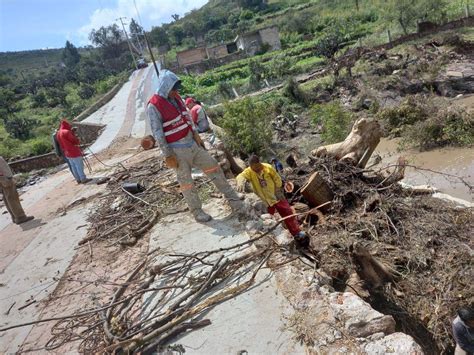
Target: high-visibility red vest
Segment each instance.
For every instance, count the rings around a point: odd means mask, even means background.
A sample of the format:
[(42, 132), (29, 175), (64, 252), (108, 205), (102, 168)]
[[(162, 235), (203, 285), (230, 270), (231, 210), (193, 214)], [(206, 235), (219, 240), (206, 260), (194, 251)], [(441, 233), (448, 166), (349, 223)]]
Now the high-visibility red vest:
[(177, 141), (187, 136), (188, 132), (192, 130), (191, 126), (189, 113), (180, 96), (178, 96), (176, 100), (179, 107), (179, 110), (167, 100), (156, 94), (154, 94), (149, 101), (149, 103), (153, 104), (161, 114), (163, 121), (164, 134), (167, 142), (172, 143)]
[(195, 124), (197, 124), (198, 120), (198, 112), (201, 108), (201, 106), (197, 104), (195, 104), (191, 109), (190, 111), (192, 119)]

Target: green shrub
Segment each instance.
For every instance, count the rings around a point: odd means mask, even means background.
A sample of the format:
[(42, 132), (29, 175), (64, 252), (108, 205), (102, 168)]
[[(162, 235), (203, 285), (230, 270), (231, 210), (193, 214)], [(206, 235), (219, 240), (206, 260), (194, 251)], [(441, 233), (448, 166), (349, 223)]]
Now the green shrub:
[(16, 114), (8, 116), (3, 116), (3, 124), (5, 129), (11, 137), (16, 139), (23, 140), (30, 138), (32, 130), (38, 123), (36, 119), (28, 117), (25, 113), (21, 112)]
[(300, 86), (295, 79), (291, 77), (286, 83), (284, 87), (283, 88), (283, 96), (284, 96), (295, 102), (303, 104), (308, 104), (309, 102), (309, 98), (307, 94), (302, 90)]
[(421, 96), (411, 96), (404, 101), (399, 105), (395, 107), (379, 110), (376, 117), (384, 122), (390, 133), (395, 136), (402, 136), (402, 144), (404, 145), (416, 147), (423, 150), (449, 145), (468, 146), (474, 144), (474, 113), (460, 109), (446, 108), (446, 103), (437, 98), (428, 98)]
[(227, 81), (221, 81), (223, 82), (219, 82), (217, 88), (220, 94), (226, 99), (230, 99), (234, 97), (231, 84)]
[(29, 145), (30, 152), (34, 155), (40, 155), (48, 153), (53, 150), (52, 149), (52, 144), (49, 138), (50, 137), (44, 136), (46, 137), (36, 138), (27, 142), (28, 147)]
[(270, 79), (277, 78), (283, 78), (287, 76), (291, 73), (291, 68), (296, 61), (291, 57), (282, 55), (277, 55), (265, 65), (265, 69), (266, 77)]
[(257, 59), (253, 59), (248, 63), (250, 74), (249, 83), (251, 88), (256, 89), (257, 89), (261, 88), (263, 79), (264, 79), (265, 75), (265, 68)]
[(92, 97), (95, 93), (95, 89), (92, 85), (86, 84), (82, 84), (79, 88), (78, 93), (79, 97), (84, 100), (86, 100)]
[(241, 11), (239, 18), (241, 21), (244, 20), (249, 20), (253, 18), (255, 14), (251, 10), (247, 9), (245, 9)]
[(335, 143), (345, 139), (350, 130), (350, 125), (352, 121), (352, 115), (342, 107), (340, 103), (336, 101), (330, 103), (317, 105), (313, 106), (311, 110), (312, 122), (315, 125), (322, 125), (322, 131), (321, 136), (325, 143)]
[(390, 133), (394, 136), (399, 136), (406, 125), (412, 125), (420, 121), (423, 121), (427, 119), (429, 114), (428, 107), (424, 107), (420, 103), (422, 99), (416, 96), (412, 96), (404, 100), (400, 105), (381, 110), (377, 114), (377, 118), (385, 122)]
[(263, 102), (258, 102), (249, 98), (245, 98), (234, 102), (229, 102), (224, 105), (224, 116), (219, 122), (226, 133), (224, 140), (227, 147), (235, 152), (246, 154), (262, 154), (271, 143), (272, 139), (271, 119), (269, 109), (267, 104)]
[(285, 49), (295, 46), (297, 44), (302, 41), (303, 37), (304, 36), (296, 32), (285, 32), (281, 34), (280, 39), (282, 48)]
[(463, 146), (470, 146), (474, 144), (474, 113), (469, 113), (460, 109), (439, 109), (431, 115), (425, 120), (416, 122), (413, 126), (406, 127), (403, 133), (402, 144), (415, 147), (421, 150), (425, 150), (448, 145)]

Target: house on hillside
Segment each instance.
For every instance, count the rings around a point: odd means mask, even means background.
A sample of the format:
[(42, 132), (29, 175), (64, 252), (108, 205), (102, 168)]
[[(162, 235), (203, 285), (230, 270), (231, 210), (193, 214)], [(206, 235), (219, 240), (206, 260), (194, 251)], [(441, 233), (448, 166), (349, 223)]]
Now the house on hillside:
[(251, 56), (262, 50), (269, 51), (277, 50), (281, 49), (281, 45), (278, 28), (275, 26), (271, 26), (237, 36), (234, 42), (221, 44), (211, 47), (202, 46), (178, 52), (176, 56), (178, 67), (187, 72), (201, 73), (210, 68), (237, 60), (247, 56)]
[(274, 26), (271, 26), (237, 36), (234, 42), (236, 43), (238, 49), (244, 51), (249, 55), (254, 55), (258, 52), (262, 50), (266, 46), (269, 51), (277, 50), (281, 49), (281, 45), (278, 27)]
[(232, 43), (222, 44), (213, 47), (209, 47), (207, 48), (208, 56), (209, 59), (215, 59), (222, 58), (232, 53), (234, 53), (238, 51), (237, 45), (233, 42)]
[(196, 47), (198, 48), (194, 48), (182, 51), (177, 53), (177, 59), (179, 67), (184, 68), (192, 64), (195, 64), (203, 61), (209, 58), (208, 57), (208, 56), (206, 47)]

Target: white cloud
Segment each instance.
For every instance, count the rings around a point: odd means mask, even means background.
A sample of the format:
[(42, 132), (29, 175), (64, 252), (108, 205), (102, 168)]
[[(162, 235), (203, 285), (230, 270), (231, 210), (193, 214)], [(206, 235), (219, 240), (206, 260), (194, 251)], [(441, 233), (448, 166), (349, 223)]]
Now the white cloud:
[[(172, 21), (171, 15), (178, 14), (181, 16), (193, 9), (199, 8), (207, 2), (207, 0), (135, 0), (144, 26), (148, 30), (153, 26), (157, 26)], [(116, 4), (112, 7), (100, 8), (96, 9), (90, 17), (87, 24), (85, 24), (79, 28), (77, 34), (80, 45), (84, 45), (89, 44), (88, 36), (92, 29), (97, 29), (103, 26), (107, 26), (116, 22), (117, 17), (126, 17), (129, 21), (132, 17), (137, 19), (137, 16), (133, 0), (116, 0)]]

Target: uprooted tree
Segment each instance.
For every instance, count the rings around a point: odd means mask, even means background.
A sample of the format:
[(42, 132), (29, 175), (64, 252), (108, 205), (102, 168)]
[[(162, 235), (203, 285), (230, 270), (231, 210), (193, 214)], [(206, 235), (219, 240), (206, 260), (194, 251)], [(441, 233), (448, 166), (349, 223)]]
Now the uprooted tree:
[(362, 118), (356, 121), (350, 133), (343, 142), (333, 144), (320, 147), (312, 151), (312, 155), (318, 157), (326, 155), (334, 157), (338, 160), (347, 161), (359, 167), (365, 167), (369, 159), (379, 142), (382, 135), (380, 124), (376, 121), (372, 121)]

